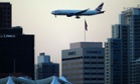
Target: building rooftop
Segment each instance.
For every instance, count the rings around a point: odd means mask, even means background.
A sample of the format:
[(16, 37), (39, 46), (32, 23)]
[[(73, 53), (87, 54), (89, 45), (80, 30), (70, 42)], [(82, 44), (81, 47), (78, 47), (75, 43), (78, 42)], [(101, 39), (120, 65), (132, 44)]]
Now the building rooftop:
[(70, 49), (81, 48), (88, 48), (86, 47), (91, 48), (102, 48), (102, 42), (79, 42), (75, 43), (71, 43), (70, 45)]

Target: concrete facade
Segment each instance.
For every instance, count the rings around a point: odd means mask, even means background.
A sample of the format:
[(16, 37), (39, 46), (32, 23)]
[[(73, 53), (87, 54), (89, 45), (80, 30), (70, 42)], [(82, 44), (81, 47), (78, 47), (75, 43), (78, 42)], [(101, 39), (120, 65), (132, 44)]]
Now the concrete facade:
[(102, 48), (102, 43), (100, 42), (80, 42), (76, 43), (71, 43), (71, 48), (66, 50), (63, 50), (62, 53), (62, 75), (68, 77), (66, 78), (74, 84), (104, 84), (104, 48)]

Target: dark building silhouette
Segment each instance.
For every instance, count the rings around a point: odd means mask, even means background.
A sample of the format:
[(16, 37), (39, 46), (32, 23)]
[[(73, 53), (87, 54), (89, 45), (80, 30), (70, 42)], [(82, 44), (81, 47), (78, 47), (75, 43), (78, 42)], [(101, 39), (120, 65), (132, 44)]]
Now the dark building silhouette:
[(24, 76), (28, 76), (34, 79), (34, 35), (27, 35), (22, 33), (22, 28), (18, 26), (12, 28), (11, 25), (12, 24), (11, 21), (12, 14), (11, 9), (11, 4), (6, 2), (0, 2), (0, 78), (5, 77), (11, 75), (20, 76), (18, 75)]
[[(34, 35), (26, 35), (22, 34), (22, 28), (13, 28), (11, 29), (0, 29), (1, 32), (0, 33), (0, 76), (1, 78), (1, 73), (4, 73), (8, 75), (14, 73), (21, 73), (27, 76), (34, 78)], [(2, 31), (6, 33), (5, 34), (1, 34)]]
[(12, 22), (11, 24), (12, 18), (11, 20), (12, 16), (11, 11), (12, 11), (11, 6), (11, 4), (6, 2), (0, 2), (0, 28), (11, 28), (11, 26)]

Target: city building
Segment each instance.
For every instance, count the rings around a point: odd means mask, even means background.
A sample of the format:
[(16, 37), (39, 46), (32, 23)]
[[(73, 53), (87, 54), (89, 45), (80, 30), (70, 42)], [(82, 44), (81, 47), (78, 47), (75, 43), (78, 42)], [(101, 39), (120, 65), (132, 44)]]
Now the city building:
[(40, 55), (38, 57), (38, 63), (50, 63), (50, 55), (45, 55), (45, 53), (40, 53)]
[(40, 53), (40, 55), (38, 57), (38, 64), (36, 65), (35, 74), (35, 79), (40, 79), (47, 78), (51, 76), (55, 76), (54, 75), (58, 77), (59, 77), (59, 64), (58, 63), (54, 63), (50, 61), (50, 56), (49, 55), (45, 55), (45, 53)]
[(133, 62), (133, 70), (135, 80), (134, 78), (134, 80), (135, 84), (140, 84), (140, 58), (136, 60)]
[(0, 47), (1, 45), (0, 50), (0, 78), (8, 76), (11, 74), (19, 73), (23, 74), (32, 78), (34, 78), (34, 35), (27, 35), (22, 33), (22, 28), (20, 27), (16, 27), (14, 28), (4, 29), (0, 29)]
[(6, 2), (0, 2), (0, 29), (3, 28), (11, 28), (12, 26), (12, 8), (10, 3)]
[(121, 39), (117, 38), (119, 39), (115, 39), (111, 38), (112, 39), (108, 39), (108, 40), (105, 44), (105, 77), (106, 75), (105, 80), (106, 84), (121, 84), (122, 80), (122, 65), (121, 58), (122, 60), (121, 49)]
[[(110, 84), (110, 83), (112, 84), (117, 83), (128, 84), (128, 52), (127, 54), (128, 50), (128, 43), (127, 45), (128, 37), (128, 25), (124, 25), (116, 24), (112, 26), (112, 38), (108, 39), (108, 40), (105, 44), (105, 65), (106, 65), (105, 69), (106, 67), (105, 72), (105, 80), (106, 84)], [(118, 72), (121, 74), (115, 74), (113, 73), (117, 73)], [(121, 80), (119, 81), (115, 80), (117, 79)], [(119, 76), (116, 76), (117, 75)]]
[(102, 47), (102, 43), (100, 42), (78, 42), (76, 43), (71, 43), (70, 45), (70, 49), (64, 50), (62, 50), (62, 75), (67, 77), (66, 78), (72, 83), (75, 84), (104, 84), (104, 65), (105, 67), (104, 62), (104, 48)]
[(129, 72), (128, 77), (128, 83), (131, 84), (135, 84), (134, 79), (135, 81), (135, 77), (133, 73), (133, 61), (137, 60), (138, 58), (139, 60), (140, 54), (140, 24), (139, 26), (140, 22), (140, 8), (130, 8), (122, 12), (122, 14), (120, 16), (121, 20), (120, 24), (128, 25), (129, 26), (128, 31), (128, 42), (127, 40), (128, 48), (128, 74)]
[(0, 2), (0, 47), (0, 78), (2, 78), (10, 75), (13, 74), (16, 76), (22, 75), (23, 76), (28, 76), (33, 79), (34, 79), (34, 35), (29, 35), (23, 34), (22, 29), (20, 26), (14, 27), (12, 29), (12, 5), (8, 2)]
[[(119, 24), (116, 24), (112, 26), (112, 38), (110, 38), (115, 40), (111, 42), (108, 39), (108, 42), (106, 42), (105, 53), (106, 53), (105, 58), (105, 64), (106, 66), (109, 65), (109, 67), (106, 67), (105, 72), (105, 83), (108, 84), (118, 84), (118, 81), (116, 79), (119, 79), (121, 75), (121, 81), (120, 79), (119, 82), (120, 80), (119, 84), (135, 84), (135, 76), (134, 71), (135, 67), (133, 65), (134, 61), (136, 61), (140, 56), (140, 8), (127, 8), (126, 10), (122, 11), (122, 12), (119, 16)], [(121, 74), (120, 76), (116, 76), (113, 72), (114, 72), (118, 71), (117, 67), (121, 67), (121, 69), (119, 69), (121, 73), (119, 74)], [(117, 39), (119, 39), (121, 40), (119, 44), (115, 45), (110, 45), (114, 43), (115, 43)], [(116, 63), (122, 63), (118, 66), (117, 66), (113, 64), (116, 61), (118, 62)], [(120, 60), (117, 60), (113, 59), (115, 58), (113, 57), (117, 55), (119, 59)], [(114, 52), (119, 52), (115, 50), (118, 49), (120, 48), (121, 51), (117, 54)], [(110, 50), (109, 54), (107, 53), (108, 51), (106, 50)], [(108, 73), (108, 70), (110, 70), (110, 73)], [(106, 59), (111, 58), (108, 60)], [(112, 47), (107, 47), (110, 46)], [(107, 77), (110, 76), (112, 77)], [(109, 61), (110, 60), (112, 61)]]

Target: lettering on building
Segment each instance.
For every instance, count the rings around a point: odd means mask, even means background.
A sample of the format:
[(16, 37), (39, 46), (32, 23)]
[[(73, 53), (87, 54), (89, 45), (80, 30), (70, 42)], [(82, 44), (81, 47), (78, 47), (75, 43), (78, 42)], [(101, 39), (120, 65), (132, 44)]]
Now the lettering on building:
[(13, 35), (7, 35), (3, 34), (5, 35), (0, 35), (0, 38), (15, 38), (17, 36)]

